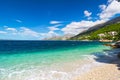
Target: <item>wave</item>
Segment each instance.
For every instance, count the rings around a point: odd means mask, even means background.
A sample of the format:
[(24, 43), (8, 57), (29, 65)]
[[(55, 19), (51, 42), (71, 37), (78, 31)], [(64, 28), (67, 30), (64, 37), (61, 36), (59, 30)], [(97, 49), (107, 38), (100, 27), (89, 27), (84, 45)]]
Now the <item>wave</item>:
[[(42, 67), (40, 66), (27, 66), (27, 63), (26, 65), (24, 64), (25, 65), (20, 64), (22, 65), (13, 66), (13, 67), (8, 69), (2, 68), (0, 70), (0, 80), (72, 80), (72, 78), (74, 78), (76, 76), (83, 74), (88, 71), (92, 68), (97, 67), (95, 66), (99, 66), (103, 63), (96, 62), (93, 58), (96, 56), (90, 55), (82, 55), (86, 58), (82, 60), (81, 59), (82, 63), (79, 63), (79, 60), (78, 62), (74, 64), (79, 65), (76, 69), (76, 67), (74, 68), (73, 64), (71, 63), (70, 62), (70, 66), (58, 67), (60, 68), (69, 67), (73, 67), (73, 70), (71, 71), (65, 71), (61, 69), (56, 68), (55, 66), (58, 66), (56, 65), (55, 64), (53, 68), (53, 66), (45, 66), (47, 67), (43, 66)], [(24, 67), (24, 68), (22, 67), (23, 65)]]

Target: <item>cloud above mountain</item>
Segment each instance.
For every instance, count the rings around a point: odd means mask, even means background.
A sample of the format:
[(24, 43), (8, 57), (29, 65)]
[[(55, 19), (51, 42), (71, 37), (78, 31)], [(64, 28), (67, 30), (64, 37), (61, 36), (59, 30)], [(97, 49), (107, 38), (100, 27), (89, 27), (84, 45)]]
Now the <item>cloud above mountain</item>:
[[(65, 33), (63, 34), (72, 34), (76, 35), (84, 31), (85, 30), (89, 29), (89, 28), (98, 24), (104, 23), (105, 22), (109, 20), (109, 19), (117, 14), (120, 14), (120, 2), (119, 2), (116, 0), (108, 0), (107, 4), (102, 4), (98, 6), (100, 9), (101, 11), (102, 12), (98, 13), (98, 19), (93, 21), (94, 20), (82, 20), (78, 22), (74, 22), (76, 21), (69, 23), (71, 24), (67, 24), (64, 28), (60, 29)], [(93, 12), (89, 12), (87, 9), (86, 11), (85, 9), (84, 14), (86, 17), (90, 17), (92, 13)]]
[(120, 2), (119, 2), (116, 0), (111, 0), (113, 1), (109, 1), (108, 4), (109, 5), (105, 5), (101, 6), (100, 4), (102, 11), (99, 15), (101, 20), (102, 19), (108, 19), (115, 15), (120, 13)]

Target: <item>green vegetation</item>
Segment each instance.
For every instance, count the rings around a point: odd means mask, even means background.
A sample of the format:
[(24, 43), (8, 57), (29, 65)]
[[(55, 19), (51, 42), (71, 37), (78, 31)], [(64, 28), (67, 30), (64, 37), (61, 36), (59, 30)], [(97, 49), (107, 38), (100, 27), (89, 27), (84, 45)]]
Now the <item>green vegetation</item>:
[(114, 41), (120, 40), (120, 23), (118, 23), (114, 24), (108, 25), (98, 30), (94, 31), (90, 33), (89, 33), (79, 36), (71, 38), (71, 40), (102, 40), (100, 39), (105, 40), (116, 40)]

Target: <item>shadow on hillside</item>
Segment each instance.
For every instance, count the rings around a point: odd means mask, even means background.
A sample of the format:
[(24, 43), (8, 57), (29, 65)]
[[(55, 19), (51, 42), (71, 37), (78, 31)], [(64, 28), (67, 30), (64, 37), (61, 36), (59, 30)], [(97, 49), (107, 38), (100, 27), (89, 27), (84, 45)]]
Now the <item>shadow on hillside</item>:
[(117, 54), (120, 53), (120, 48), (116, 49), (108, 50), (104, 50), (103, 53), (105, 54), (97, 53), (92, 54), (95, 56), (94, 60), (96, 60), (98, 62), (111, 64), (115, 64), (118, 68), (119, 71), (120, 69), (120, 58), (117, 57)]

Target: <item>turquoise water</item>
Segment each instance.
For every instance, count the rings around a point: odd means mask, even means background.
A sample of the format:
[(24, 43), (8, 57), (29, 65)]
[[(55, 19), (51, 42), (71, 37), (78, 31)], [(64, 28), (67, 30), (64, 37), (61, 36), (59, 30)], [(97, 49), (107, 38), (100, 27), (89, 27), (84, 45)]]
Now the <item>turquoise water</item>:
[[(0, 41), (0, 80), (64, 80), (70, 80), (72, 75), (74, 75), (77, 73), (73, 72), (76, 68), (77, 68), (85, 57), (83, 56), (86, 55), (91, 55), (97, 52), (101, 52), (105, 49), (110, 49), (109, 47), (103, 46), (103, 43), (97, 42), (73, 41)], [(70, 68), (70, 70), (69, 70), (66, 68)], [(79, 62), (79, 65), (78, 64)], [(71, 68), (72, 67), (74, 68)]]

